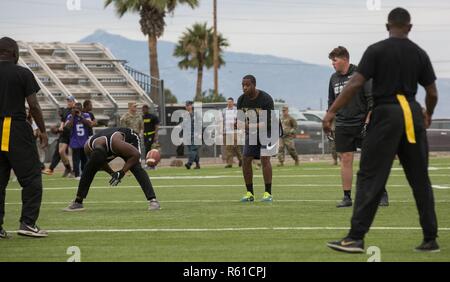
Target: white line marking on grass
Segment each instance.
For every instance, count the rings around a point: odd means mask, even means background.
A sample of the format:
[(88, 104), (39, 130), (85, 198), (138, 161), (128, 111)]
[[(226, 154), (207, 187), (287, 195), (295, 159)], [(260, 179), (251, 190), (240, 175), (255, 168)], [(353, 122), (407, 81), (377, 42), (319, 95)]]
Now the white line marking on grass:
[[(194, 175), (192, 176), (150, 176), (150, 180), (174, 180), (197, 179), (210, 179), (231, 178), (242, 178), (242, 175), (217, 175), (199, 176)], [(327, 177), (340, 178), (340, 174), (326, 174), (322, 175), (318, 174), (313, 174), (285, 175), (273, 174), (273, 178), (321, 178)], [(429, 174), (430, 177), (435, 177), (448, 176), (448, 174)], [(405, 177), (405, 174), (390, 174), (390, 177)], [(49, 179), (44, 179), (44, 181), (60, 181), (64, 179), (58, 179), (53, 178)], [(102, 179), (110, 179), (110, 177), (96, 177), (95, 180)], [(253, 177), (261, 178), (264, 176), (257, 174)], [(65, 179), (66, 180), (76, 182), (80, 181), (73, 179)], [(127, 180), (127, 177), (123, 178)]]
[[(431, 171), (443, 170), (447, 170), (450, 168), (448, 167), (428, 167), (428, 170)], [(396, 168), (391, 168), (392, 171), (403, 171), (403, 168), (401, 167), (394, 167)]]
[(431, 186), (435, 189), (450, 189), (450, 185), (433, 185)]
[[(193, 184), (191, 185), (154, 185), (153, 188), (201, 188), (224, 187), (224, 185), (216, 184)], [(314, 187), (339, 188), (342, 186), (339, 184), (282, 184), (281, 187)], [(110, 189), (115, 190), (123, 188), (140, 188), (140, 186), (134, 185), (130, 185), (120, 186), (115, 187), (107, 186), (93, 186), (89, 189)], [(76, 190), (78, 187), (48, 187), (43, 189), (46, 191), (57, 190)], [(443, 184), (439, 185), (433, 185), (432, 187), (436, 189), (450, 189), (450, 184)], [(403, 184), (391, 184), (387, 187), (410, 187), (409, 185)], [(244, 184), (227, 184), (226, 187), (244, 187)], [(21, 188), (8, 188), (7, 191), (21, 191)], [(262, 184), (255, 184), (254, 186), (258, 187), (262, 187)]]
[[(235, 228), (232, 227), (228, 228), (153, 228), (131, 229), (88, 229), (46, 230), (50, 233), (112, 233), (127, 232), (125, 233), (134, 232), (211, 232), (232, 231), (230, 232), (239, 231), (237, 232), (246, 231), (288, 231), (292, 230), (294, 231), (298, 230), (302, 231), (317, 230), (348, 230), (350, 227), (249, 227)], [(392, 230), (396, 231), (413, 230), (422, 230), (421, 227), (371, 227), (371, 230)], [(439, 231), (450, 231), (450, 228), (439, 228)], [(12, 233), (17, 233), (17, 231), (13, 231)]]
[[(240, 200), (198, 200), (192, 199), (194, 200), (163, 200), (159, 202), (164, 203), (221, 203), (225, 202), (230, 203), (240, 203)], [(124, 200), (102, 201), (90, 201), (88, 200), (84, 203), (89, 204), (115, 204), (148, 203), (144, 200)], [(339, 202), (338, 200), (332, 199), (277, 199), (273, 201), (280, 202)], [(42, 202), (41, 205), (66, 205), (70, 203), (70, 201), (54, 201), (50, 202)], [(415, 203), (415, 200), (390, 200), (390, 203)], [(435, 200), (435, 203), (450, 203), (450, 200)], [(22, 205), (22, 202), (9, 202), (11, 203), (6, 203), (6, 205)]]

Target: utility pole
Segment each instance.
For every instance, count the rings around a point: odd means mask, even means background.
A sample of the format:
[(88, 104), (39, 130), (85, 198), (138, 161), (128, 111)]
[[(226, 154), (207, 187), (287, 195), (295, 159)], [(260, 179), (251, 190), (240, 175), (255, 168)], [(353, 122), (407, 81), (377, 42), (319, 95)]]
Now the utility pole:
[(217, 27), (217, 0), (213, 0), (213, 26), (214, 30), (213, 37), (213, 46), (214, 52), (213, 56), (214, 60), (214, 97), (217, 98), (219, 94), (218, 87), (218, 77), (219, 57), (219, 48), (218, 44)]

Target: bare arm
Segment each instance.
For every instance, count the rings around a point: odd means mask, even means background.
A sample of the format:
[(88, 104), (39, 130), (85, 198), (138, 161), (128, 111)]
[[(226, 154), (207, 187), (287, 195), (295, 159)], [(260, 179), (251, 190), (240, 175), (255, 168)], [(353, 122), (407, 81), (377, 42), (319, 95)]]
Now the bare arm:
[(102, 166), (102, 170), (106, 172), (111, 175), (113, 172), (114, 174), (114, 172), (111, 167), (110, 167), (108, 163), (106, 163)]
[(41, 146), (43, 148), (47, 147), (48, 143), (48, 137), (46, 133), (45, 123), (43, 117), (41, 109), (39, 103), (38, 104), (36, 93), (33, 94), (26, 97), (29, 108), (30, 113), (37, 125), (40, 131), (39, 137)]
[(155, 127), (154, 142), (158, 142), (159, 135), (158, 134), (159, 129), (159, 125), (158, 123)]
[(140, 158), (140, 154), (139, 152), (135, 147), (128, 143), (127, 143), (119, 138), (122, 138), (118, 136), (114, 136), (112, 144), (114, 152), (125, 160), (125, 163), (122, 169), (124, 173), (131, 169), (134, 166), (139, 163)]
[(425, 102), (426, 106), (425, 119), (425, 125), (427, 129), (431, 124), (431, 119), (434, 112), (434, 110), (438, 100), (438, 93), (437, 88), (435, 82), (434, 82), (428, 86), (424, 87), (426, 92)]
[(356, 72), (346, 85), (339, 96), (333, 103), (329, 109), (323, 120), (323, 129), (328, 135), (331, 131), (331, 125), (334, 118), (338, 110), (339, 110), (350, 102), (350, 101), (358, 92), (364, 84), (366, 80), (360, 73)]
[(366, 124), (370, 123), (370, 122), (372, 111), (369, 111), (366, 117), (365, 122)]
[(90, 128), (92, 128), (93, 124), (93, 122), (89, 119), (82, 117), (81, 118), (81, 122), (86, 126)]
[(64, 126), (66, 126), (71, 129), (73, 127), (74, 121), (74, 115), (71, 115), (71, 118), (65, 122)]

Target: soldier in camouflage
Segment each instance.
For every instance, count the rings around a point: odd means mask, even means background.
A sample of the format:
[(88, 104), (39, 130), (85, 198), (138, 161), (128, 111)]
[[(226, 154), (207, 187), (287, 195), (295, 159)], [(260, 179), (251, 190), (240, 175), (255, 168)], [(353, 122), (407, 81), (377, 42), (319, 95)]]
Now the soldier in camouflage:
[(277, 166), (283, 166), (285, 158), (285, 146), (289, 153), (294, 160), (296, 166), (299, 165), (298, 155), (295, 148), (294, 139), (297, 129), (297, 124), (296, 120), (289, 115), (289, 111), (287, 106), (283, 106), (282, 111), (281, 121), (283, 130), (283, 136), (279, 140), (279, 149), (278, 153), (279, 165)]
[(120, 126), (122, 127), (129, 128), (133, 130), (141, 136), (143, 132), (143, 119), (141, 115), (137, 113), (137, 104), (133, 102), (129, 102), (131, 103), (128, 103), (128, 107), (129, 111), (121, 117), (120, 122)]
[(333, 161), (333, 165), (338, 165), (338, 161), (339, 157), (336, 151), (335, 138), (335, 120), (333, 120), (332, 127), (332, 131), (331, 131), (329, 136), (327, 136), (329, 141), (331, 154), (332, 154)]

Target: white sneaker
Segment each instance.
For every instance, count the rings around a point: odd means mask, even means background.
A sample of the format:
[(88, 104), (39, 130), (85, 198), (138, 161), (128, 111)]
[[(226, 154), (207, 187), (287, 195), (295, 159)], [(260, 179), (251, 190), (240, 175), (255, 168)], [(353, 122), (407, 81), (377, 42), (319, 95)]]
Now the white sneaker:
[(48, 235), (48, 233), (44, 230), (42, 230), (36, 225), (31, 226), (23, 223), (21, 223), (20, 226), (20, 228), (18, 232), (18, 235), (25, 236), (42, 238), (40, 237), (47, 237)]
[(161, 208), (159, 202), (155, 199), (153, 199), (149, 201), (149, 206), (148, 210), (151, 211), (156, 210), (160, 210)]

